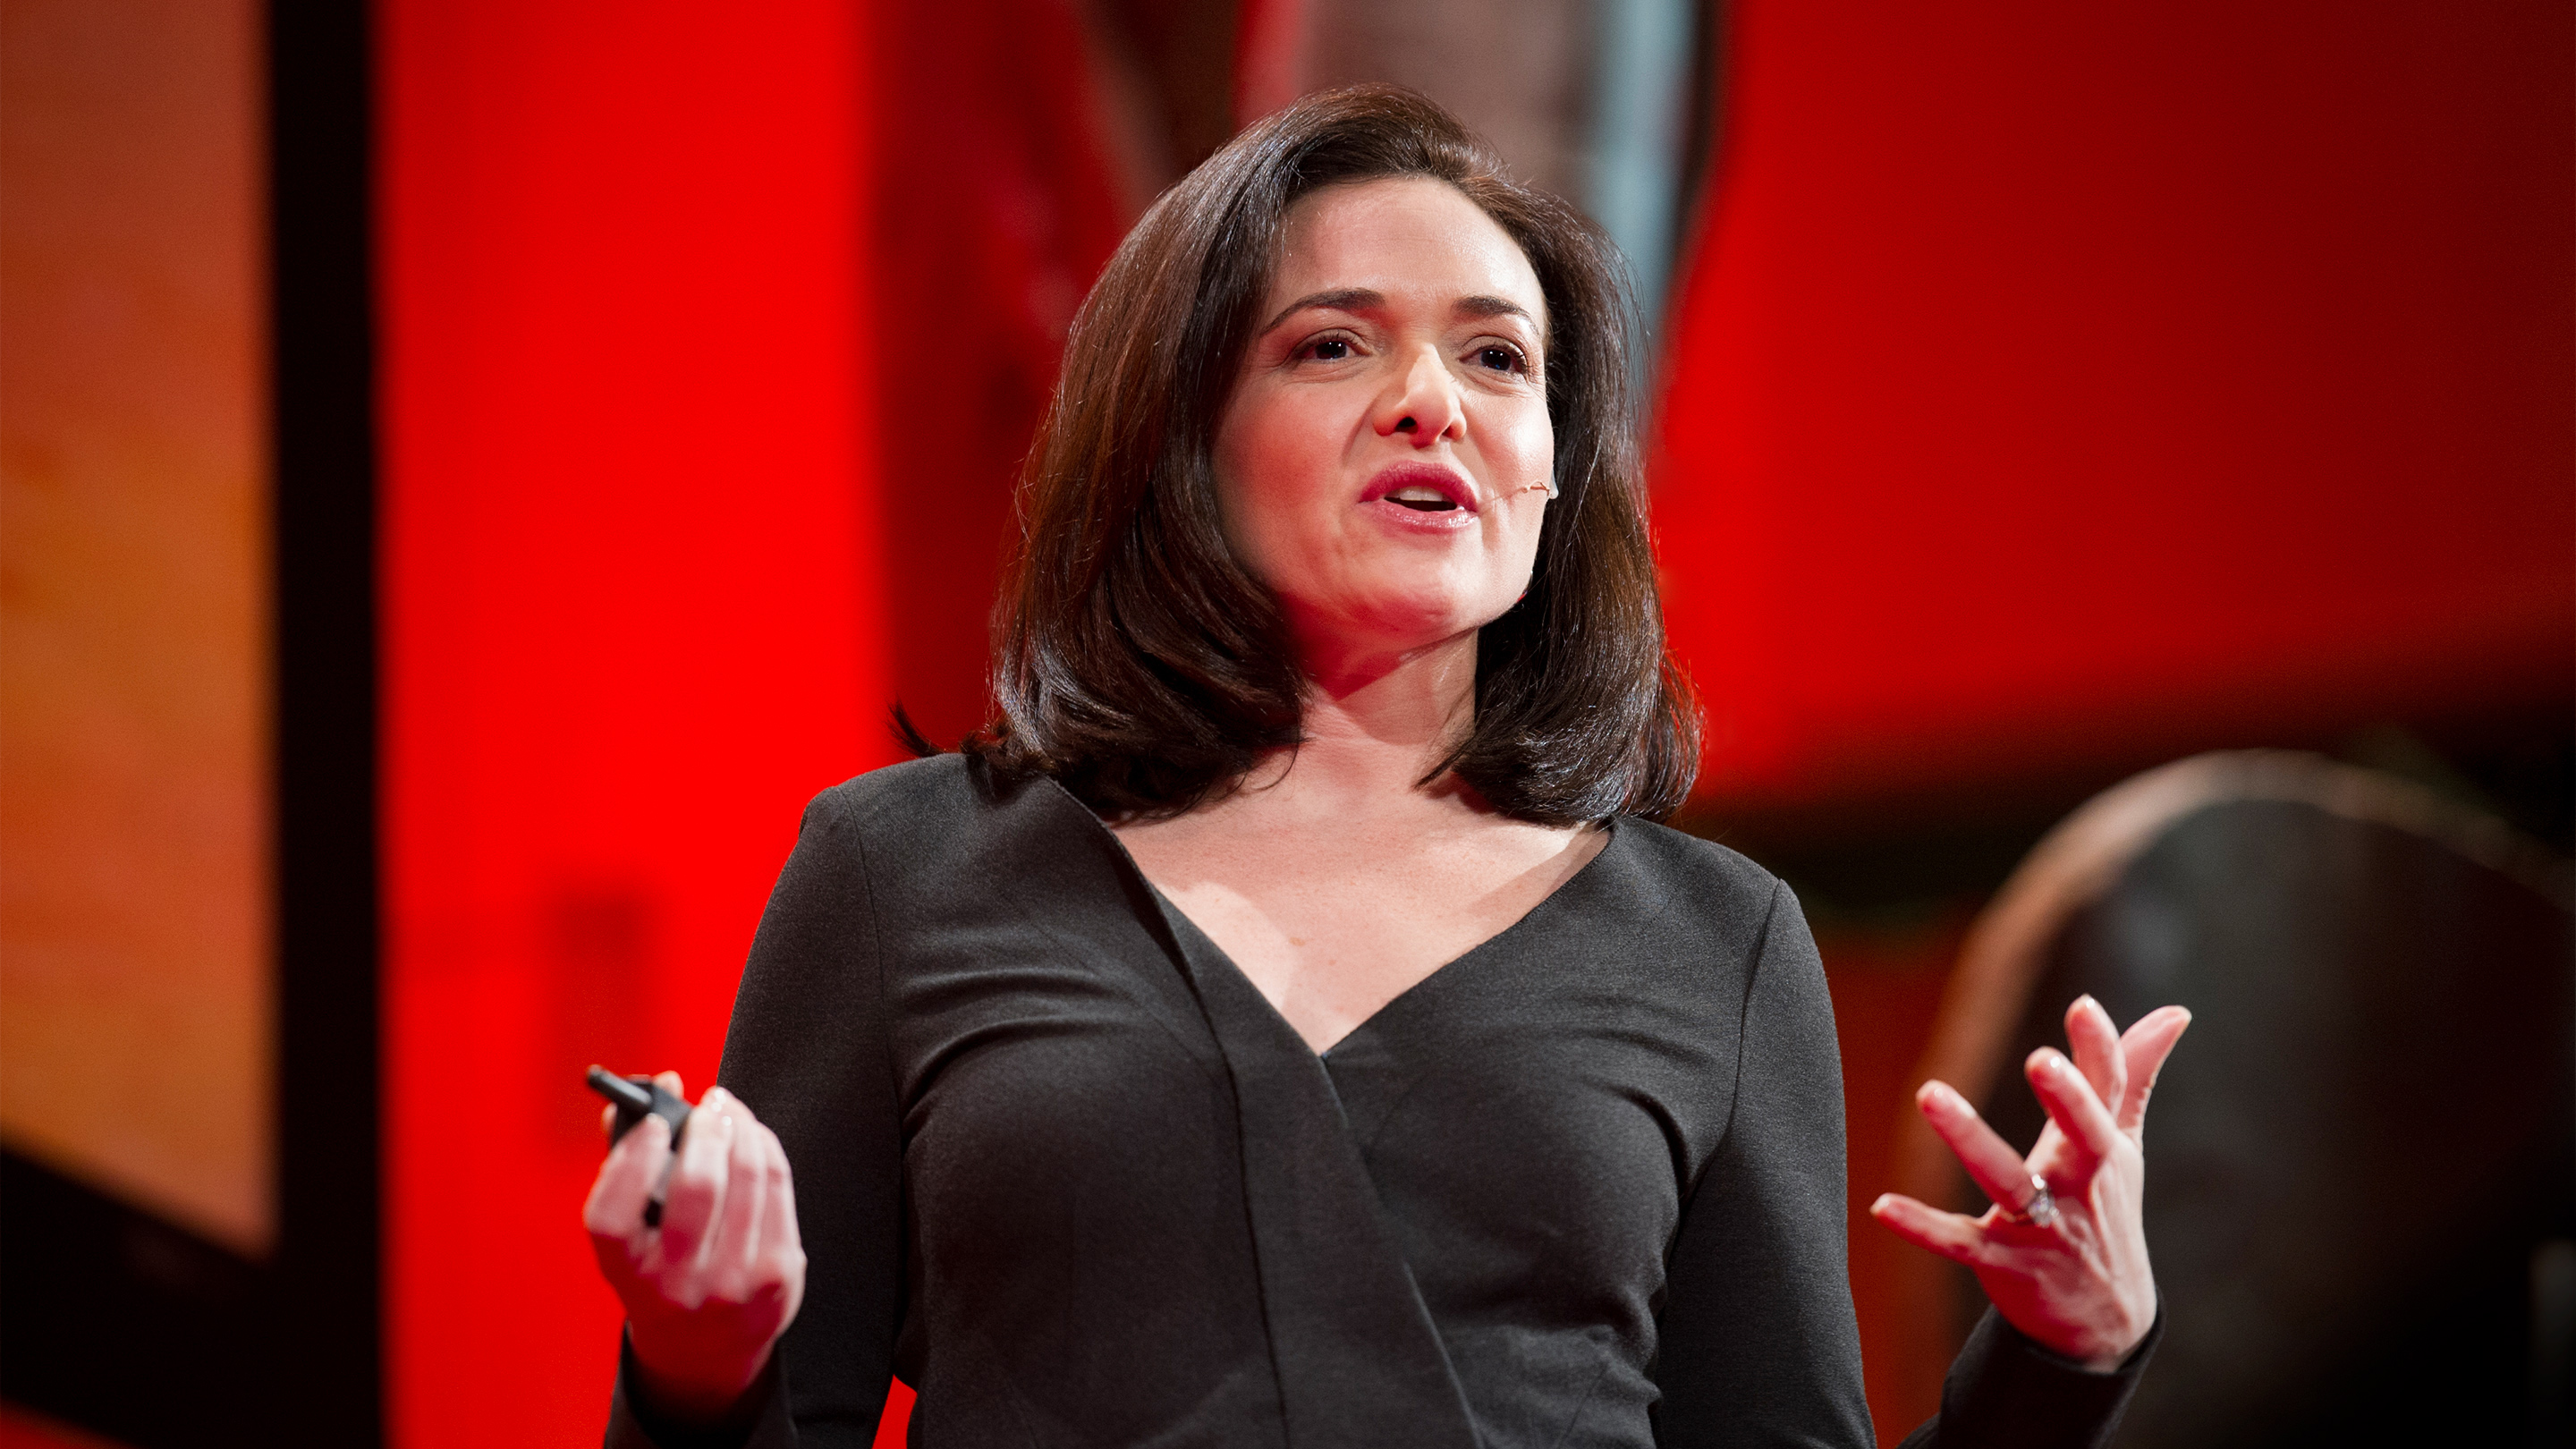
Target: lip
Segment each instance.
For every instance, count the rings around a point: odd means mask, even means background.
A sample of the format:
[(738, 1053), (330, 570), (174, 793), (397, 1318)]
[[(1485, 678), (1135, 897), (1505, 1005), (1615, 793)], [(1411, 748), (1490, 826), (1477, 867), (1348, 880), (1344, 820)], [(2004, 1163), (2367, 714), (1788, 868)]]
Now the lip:
[[(1359, 496), (1358, 504), (1396, 515), (1418, 526), (1461, 527), (1472, 521), (1479, 510), (1475, 487), (1468, 479), (1453, 471), (1417, 461), (1395, 464), (1377, 474)], [(1385, 501), (1390, 493), (1415, 486), (1435, 489), (1456, 506), (1452, 512), (1424, 511)]]

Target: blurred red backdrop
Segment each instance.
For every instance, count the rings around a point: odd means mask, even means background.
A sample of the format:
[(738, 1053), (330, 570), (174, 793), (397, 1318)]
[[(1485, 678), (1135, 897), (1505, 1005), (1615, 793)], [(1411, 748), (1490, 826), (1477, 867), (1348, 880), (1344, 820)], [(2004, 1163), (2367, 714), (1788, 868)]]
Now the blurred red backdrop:
[(1703, 794), (1754, 807), (1874, 796), (2399, 718), (2566, 698), (2576, 650), (2576, 372), (2571, 371), (2570, 13), (2565, 6), (2086, 6), (2001, 2), (1912, 8), (1756, 1), (1733, 6), (1723, 153), (1671, 334), (1656, 500), (1675, 646), (1704, 687), (1710, 731)]
[(677, 4), (397, 3), (381, 6), (385, 545), (389, 1437), (413, 1446), (595, 1441), (615, 1358), (619, 1312), (592, 1270), (577, 1211), (601, 1148), (583, 1065), (678, 1066), (697, 1091), (711, 1078), (742, 954), (808, 795), (891, 756), (880, 718), (891, 689), (876, 461), (862, 401), (902, 344), (862, 323), (869, 146), (864, 39), (848, 6), (820, 1), (720, 10)]
[(1097, 125), (1103, 102), (1084, 59), (1087, 37), (1073, 7), (1040, 0), (986, 0), (965, 6), (875, 5), (869, 76), (876, 153), (866, 339), (880, 359), (879, 418), (871, 443), (884, 485), (880, 507), (892, 547), (884, 553), (894, 681), (909, 714), (933, 741), (950, 746), (985, 721), (987, 628), (1007, 532), (1011, 488), (1053, 386), (1057, 359), (1075, 309), (1137, 212)]
[[(712, 1071), (742, 953), (806, 796), (891, 756), (882, 713), (898, 694), (951, 738), (979, 712), (982, 631), (1009, 493), (1069, 312), (1138, 201), (1109, 158), (1076, 12), (1039, 1), (939, 11), (806, 0), (755, 8), (390, 0), (379, 8), (385, 469), (389, 1369), (397, 1444), (580, 1442), (599, 1432), (618, 1314), (591, 1270), (576, 1213), (598, 1150), (582, 1065)], [(2416, 711), (2563, 703), (2575, 644), (2567, 14), (2562, 6), (2099, 10), (1988, 0), (1930, 11), (1752, 0), (1731, 6), (1720, 163), (1669, 337), (1655, 488), (1676, 642), (1711, 704), (1707, 810), (1832, 804)], [(1897, 1091), (1911, 1040), (1838, 982), (1847, 1048)]]

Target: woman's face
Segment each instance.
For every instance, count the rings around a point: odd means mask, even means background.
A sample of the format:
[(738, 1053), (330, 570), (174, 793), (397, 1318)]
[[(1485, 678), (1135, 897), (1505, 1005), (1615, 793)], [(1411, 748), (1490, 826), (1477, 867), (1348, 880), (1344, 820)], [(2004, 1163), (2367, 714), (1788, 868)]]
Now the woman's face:
[(1217, 432), (1214, 459), (1223, 529), (1239, 560), (1280, 599), (1311, 669), (1410, 651), (1478, 628), (1505, 613), (1528, 587), (1554, 458), (1542, 371), (1547, 321), (1541, 288), (1525, 255), (1493, 220), (1451, 185), (1420, 177), (1333, 186), (1305, 197), (1290, 210), (1279, 265)]

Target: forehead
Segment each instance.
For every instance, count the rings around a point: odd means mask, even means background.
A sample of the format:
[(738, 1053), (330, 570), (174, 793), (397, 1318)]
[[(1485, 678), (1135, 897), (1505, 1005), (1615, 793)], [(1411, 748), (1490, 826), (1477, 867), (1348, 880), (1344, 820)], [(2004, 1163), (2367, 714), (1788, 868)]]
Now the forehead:
[(1519, 304), (1544, 321), (1544, 293), (1525, 254), (1502, 227), (1455, 187), (1427, 177), (1399, 177), (1336, 185), (1309, 194), (1292, 205), (1283, 228), (1281, 257), (1269, 290), (1273, 306), (1320, 291), (1356, 287), (1439, 307), (1467, 295), (1501, 297)]

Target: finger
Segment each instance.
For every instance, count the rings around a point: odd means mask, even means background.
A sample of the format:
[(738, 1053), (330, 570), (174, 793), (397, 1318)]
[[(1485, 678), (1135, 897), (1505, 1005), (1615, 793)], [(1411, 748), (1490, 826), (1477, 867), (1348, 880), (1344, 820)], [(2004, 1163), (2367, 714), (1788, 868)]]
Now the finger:
[(1986, 1241), (1978, 1220), (1961, 1214), (1940, 1211), (1904, 1194), (1882, 1194), (1870, 1207), (1871, 1216), (1909, 1242), (1954, 1261), (1973, 1266), (1983, 1262)]
[(616, 1108), (613, 1104), (603, 1104), (600, 1110), (600, 1121), (603, 1134), (614, 1144)]
[(754, 1267), (762, 1245), (760, 1231), (765, 1214), (768, 1178), (758, 1123), (749, 1121), (737, 1104), (728, 1097), (726, 1115), (730, 1137), (727, 1192), (719, 1235), (709, 1246), (710, 1262), (746, 1274)]
[(655, 1074), (653, 1081), (665, 1090), (685, 1101), (686, 1095), (682, 1078), (676, 1071), (666, 1070)]
[[(727, 1190), (732, 1120), (720, 1111), (706, 1112), (703, 1102), (684, 1131), (680, 1153), (665, 1190), (661, 1224), (667, 1254), (673, 1261), (703, 1261), (704, 1252), (719, 1223)], [(709, 1092), (720, 1107), (720, 1088)]]
[(768, 1184), (762, 1233), (764, 1244), (773, 1249), (782, 1248), (801, 1249), (801, 1235), (796, 1217), (792, 1169), (781, 1143), (772, 1131), (764, 1126), (756, 1129), (764, 1148), (762, 1161)]
[(801, 1232), (796, 1215), (792, 1168), (780, 1142), (769, 1128), (761, 1127), (757, 1130), (765, 1142), (764, 1162), (769, 1176), (769, 1190), (765, 1200), (765, 1216), (762, 1228), (764, 1251), (780, 1254), (798, 1266), (797, 1273), (801, 1280)]
[(2024, 1158), (1988, 1126), (1962, 1096), (1943, 1082), (1927, 1082), (1917, 1093), (1917, 1104), (1935, 1131), (1959, 1159), (1979, 1188), (1994, 1202), (2015, 1210), (2032, 1196), (2031, 1174)]
[(2115, 1025), (2107, 1011), (2089, 994), (2081, 996), (2069, 1007), (2065, 1021), (2072, 1057), (2102, 1102), (2114, 1105), (2124, 1100), (2127, 1080), (2126, 1061)]
[(2050, 1048), (2040, 1048), (2026, 1061), (2026, 1074), (2047, 1115), (2058, 1127), (2074, 1160), (2069, 1166), (2076, 1175), (2087, 1176), (2093, 1167), (2112, 1152), (2120, 1135), (2112, 1115), (2086, 1079), (2064, 1055)]
[(670, 1157), (667, 1124), (654, 1117), (615, 1143), (601, 1166), (584, 1209), (584, 1225), (593, 1234), (632, 1242), (642, 1230), (643, 1208)]
[(2169, 1055), (2193, 1019), (2189, 1010), (2179, 1006), (2164, 1006), (2132, 1025), (2120, 1042), (2128, 1073), (2128, 1089), (2121, 1099), (2116, 1115), (2117, 1126), (2137, 1138), (2142, 1132), (2143, 1120), (2154, 1085)]

